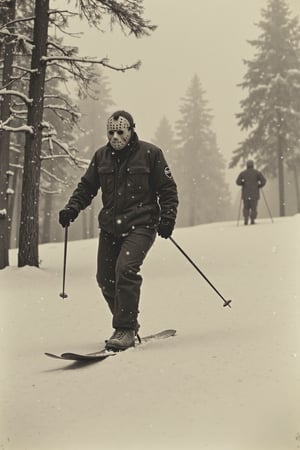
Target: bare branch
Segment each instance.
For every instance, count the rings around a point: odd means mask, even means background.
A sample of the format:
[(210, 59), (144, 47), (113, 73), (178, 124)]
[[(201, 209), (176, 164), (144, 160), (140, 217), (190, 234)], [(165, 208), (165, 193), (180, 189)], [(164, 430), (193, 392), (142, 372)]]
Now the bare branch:
[(80, 8), (83, 14), (92, 25), (98, 28), (101, 21), (104, 15), (109, 15), (111, 18), (111, 28), (117, 21), (125, 35), (128, 29), (130, 34), (134, 34), (136, 37), (140, 37), (144, 35), (148, 35), (157, 28), (155, 25), (151, 25), (149, 21), (143, 19), (142, 15), (144, 10), (142, 2), (144, 0), (125, 0), (121, 2), (117, 0), (78, 0)]
[(26, 73), (25, 73), (21, 74), (21, 75), (17, 77), (13, 77), (5, 86), (2, 87), (5, 88), (6, 88), (12, 85), (16, 82), (22, 79), (27, 79), (25, 78), (29, 75)]
[[(44, 168), (42, 166), (41, 170), (44, 174), (58, 182), (63, 184), (66, 185), (68, 184), (63, 180), (60, 178), (59, 178), (55, 175)], [(43, 159), (42, 157), (41, 159)]]
[[(62, 191), (62, 189), (53, 190), (49, 190), (41, 186), (40, 187), (40, 192), (44, 194), (48, 194), (52, 195), (51, 194), (55, 195), (56, 194), (60, 194)], [(43, 171), (43, 169), (40, 170)]]
[(74, 17), (75, 16), (79, 16), (79, 13), (73, 12), (69, 10), (49, 10), (49, 16), (52, 15), (56, 14), (59, 15), (64, 18), (66, 16)]
[(54, 99), (58, 100), (62, 102), (66, 105), (68, 109), (64, 108), (60, 105), (49, 105), (45, 104), (44, 106), (48, 108), (59, 109), (64, 109), (65, 111), (79, 116), (79, 118), (81, 117), (81, 113), (77, 110), (78, 108), (77, 106), (70, 103), (66, 98), (56, 94), (46, 94), (44, 97), (44, 99)]
[(35, 18), (35, 16), (33, 16), (29, 17), (20, 19), (16, 19), (12, 21), (5, 23), (2, 27), (1, 25), (0, 30), (4, 29), (8, 27), (17, 23), (27, 22), (29, 21), (33, 21)]
[(61, 148), (78, 167), (86, 168), (88, 166), (89, 162), (89, 161), (85, 159), (77, 158), (72, 154), (68, 145), (55, 138), (52, 138), (52, 141)]
[[(73, 37), (78, 37), (84, 33), (73, 33), (66, 31), (66, 29), (67, 21), (69, 17), (77, 16), (80, 14), (73, 12), (69, 11), (57, 10), (51, 10), (49, 14), (49, 25), (53, 25), (63, 34)], [(50, 17), (50, 15), (55, 15), (55, 16), (54, 18)], [(57, 19), (56, 15), (57, 16), (59, 16)]]

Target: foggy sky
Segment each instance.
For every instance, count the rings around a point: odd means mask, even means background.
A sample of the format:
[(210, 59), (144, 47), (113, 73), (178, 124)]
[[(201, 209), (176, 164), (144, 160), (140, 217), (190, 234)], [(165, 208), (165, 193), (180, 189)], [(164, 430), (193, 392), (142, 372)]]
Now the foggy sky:
[[(176, 0), (144, 0), (145, 12), (144, 17), (159, 27), (150, 36), (138, 39), (132, 36), (126, 37), (116, 25), (112, 33), (103, 25), (104, 33), (90, 28), (82, 22), (76, 25), (77, 30), (83, 32), (82, 38), (71, 42), (79, 47), (81, 56), (108, 57), (111, 64), (118, 66), (131, 64), (141, 59), (143, 64), (138, 71), (133, 70), (122, 73), (104, 69), (111, 87), (111, 94), (116, 104), (114, 109), (125, 109), (132, 113), (135, 119), (137, 133), (141, 139), (152, 140), (161, 118), (165, 115), (173, 125), (179, 117), (179, 109), (180, 99), (184, 96), (194, 74), (198, 74), (214, 117), (212, 128), (216, 132), (218, 145), (228, 165), (232, 152), (243, 138), (234, 115), (239, 111), (239, 101), (247, 95), (236, 85), (242, 82), (246, 67), (243, 63), (243, 58), (253, 58), (253, 48), (246, 40), (258, 38), (260, 30), (255, 24), (261, 19), (261, 9), (266, 6), (268, 0), (187, 0), (183, 2)], [(288, 4), (293, 16), (300, 16), (300, 0), (288, 0)], [(240, 168), (226, 169), (226, 178), (232, 187)]]

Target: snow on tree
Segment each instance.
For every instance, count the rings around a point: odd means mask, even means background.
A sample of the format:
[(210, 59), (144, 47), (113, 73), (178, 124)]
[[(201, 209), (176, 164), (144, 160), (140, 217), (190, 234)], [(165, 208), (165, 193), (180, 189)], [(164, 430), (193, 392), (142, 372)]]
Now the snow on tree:
[(284, 171), (287, 166), (296, 173), (295, 185), (298, 186), (298, 179), (297, 170), (300, 166), (300, 36), (299, 19), (290, 17), (290, 12), (285, 0), (268, 0), (267, 7), (261, 11), (262, 17), (258, 24), (261, 33), (258, 38), (249, 42), (255, 49), (255, 54), (252, 60), (246, 60), (247, 71), (240, 86), (248, 91), (248, 95), (241, 103), (241, 112), (237, 114), (238, 123), (241, 129), (249, 133), (245, 139), (233, 153), (230, 167), (235, 167), (240, 161), (243, 166), (248, 157), (255, 158), (258, 167), (267, 175), (278, 177), (279, 191), (279, 209), (281, 217), (285, 215)]

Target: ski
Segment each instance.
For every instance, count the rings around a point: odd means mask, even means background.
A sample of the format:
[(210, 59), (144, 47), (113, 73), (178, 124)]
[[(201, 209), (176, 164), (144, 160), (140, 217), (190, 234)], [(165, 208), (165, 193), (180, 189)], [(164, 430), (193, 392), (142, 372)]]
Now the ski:
[[(95, 361), (101, 361), (109, 357), (114, 356), (121, 352), (118, 352), (107, 350), (104, 348), (95, 352), (84, 354), (69, 352), (62, 353), (61, 355), (57, 355), (52, 353), (46, 352), (45, 353), (46, 356), (57, 359), (82, 362)], [(172, 329), (168, 329), (157, 333), (142, 337), (141, 339), (141, 343), (136, 343), (136, 346), (138, 346), (149, 341), (163, 339), (174, 336), (176, 334), (176, 330)], [(129, 348), (134, 348), (133, 346)]]

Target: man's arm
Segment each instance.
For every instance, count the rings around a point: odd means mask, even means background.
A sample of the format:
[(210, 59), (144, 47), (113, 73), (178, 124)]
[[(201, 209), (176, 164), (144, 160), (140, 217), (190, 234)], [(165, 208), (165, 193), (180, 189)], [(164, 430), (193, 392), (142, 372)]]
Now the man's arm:
[(261, 172), (259, 172), (258, 177), (258, 182), (259, 188), (263, 188), (261, 187), (265, 186), (266, 182), (266, 179)]
[(237, 178), (236, 180), (236, 184), (240, 186), (243, 186), (245, 182), (244, 175), (242, 171)]
[(80, 211), (84, 209), (90, 204), (92, 200), (97, 194), (100, 184), (96, 161), (96, 153), (93, 157), (87, 170), (79, 182), (77, 187), (71, 196), (65, 208), (71, 208), (79, 213)]
[(178, 198), (177, 187), (165, 158), (162, 151), (158, 149), (155, 156), (153, 171), (152, 175), (153, 177), (153, 183), (158, 199), (161, 211), (161, 222), (168, 221), (173, 224), (173, 228), (174, 227), (177, 214), (177, 208), (179, 203)]

